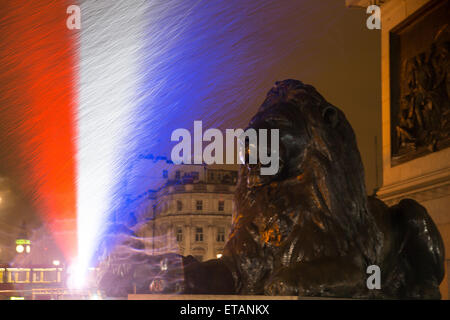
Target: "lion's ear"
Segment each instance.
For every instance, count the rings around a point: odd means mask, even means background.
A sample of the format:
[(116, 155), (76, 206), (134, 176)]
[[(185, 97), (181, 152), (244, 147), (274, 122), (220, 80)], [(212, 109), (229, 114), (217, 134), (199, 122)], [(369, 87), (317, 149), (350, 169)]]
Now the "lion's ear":
[(339, 121), (339, 117), (338, 112), (335, 107), (331, 106), (327, 106), (322, 112), (322, 115), (326, 123), (330, 125), (334, 129), (337, 125)]

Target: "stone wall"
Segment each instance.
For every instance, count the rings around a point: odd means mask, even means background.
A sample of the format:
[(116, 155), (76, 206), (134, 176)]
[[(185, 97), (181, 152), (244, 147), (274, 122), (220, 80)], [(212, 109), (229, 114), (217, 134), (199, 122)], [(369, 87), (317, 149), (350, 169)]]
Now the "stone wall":
[[(378, 196), (390, 205), (395, 204), (403, 198), (411, 198), (415, 199), (425, 206), (440, 230), (446, 249), (446, 262), (447, 270), (450, 263), (450, 215), (449, 211), (450, 203), (450, 148), (434, 152), (428, 154), (400, 164), (392, 164), (391, 145), (391, 107), (392, 101), (391, 92), (391, 55), (391, 33), (406, 22), (411, 23), (421, 18), (435, 5), (439, 5), (439, 1), (417, 0), (390, 0), (381, 6), (382, 40), (382, 132), (383, 142), (382, 146), (383, 156), (383, 186), (378, 192)], [(442, 299), (449, 299), (449, 279), (447, 274), (441, 285)]]

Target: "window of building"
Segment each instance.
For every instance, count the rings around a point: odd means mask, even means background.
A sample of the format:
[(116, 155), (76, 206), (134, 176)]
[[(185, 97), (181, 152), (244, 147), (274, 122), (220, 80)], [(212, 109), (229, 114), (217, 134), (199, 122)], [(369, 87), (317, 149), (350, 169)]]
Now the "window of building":
[(225, 203), (224, 201), (219, 201), (218, 204), (218, 211), (224, 211), (224, 207)]
[(193, 179), (194, 180), (198, 180), (199, 178), (199, 172), (193, 171), (192, 173), (191, 171), (191, 176)]
[(195, 241), (200, 242), (204, 241), (203, 240), (203, 228), (199, 227), (196, 228)]
[(182, 242), (183, 240), (183, 231), (181, 227), (178, 227), (176, 231), (176, 238), (177, 242)]
[(222, 179), (222, 183), (226, 184), (230, 184), (231, 182), (231, 177), (227, 174), (225, 174)]
[(163, 170), (163, 178), (168, 178), (168, 171), (167, 170)]
[(203, 210), (203, 201), (201, 200), (197, 200), (196, 203), (196, 210), (199, 211)]
[(181, 173), (178, 169), (175, 174), (175, 179), (178, 180), (181, 178)]
[(225, 228), (223, 227), (219, 227), (218, 229), (217, 238), (217, 242), (224, 242), (225, 240)]
[(182, 201), (178, 200), (177, 201), (177, 211), (182, 211), (183, 207), (183, 205)]

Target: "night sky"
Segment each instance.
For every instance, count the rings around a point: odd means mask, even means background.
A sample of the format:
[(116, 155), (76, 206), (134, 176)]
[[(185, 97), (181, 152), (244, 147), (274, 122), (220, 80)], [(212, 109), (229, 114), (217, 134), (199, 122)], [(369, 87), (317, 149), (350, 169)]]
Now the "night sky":
[[(170, 155), (170, 132), (176, 128), (192, 128), (193, 120), (204, 120), (204, 127), (229, 128), (244, 128), (276, 80), (292, 78), (311, 84), (331, 103), (342, 109), (355, 130), (366, 173), (368, 193), (381, 184), (380, 156), (381, 150), (380, 31), (366, 29), (367, 15), (363, 9), (346, 9), (344, 0), (260, 1), (232, 1), (199, 1), (181, 4), (177, 1), (156, 2), (144, 10), (144, 25), (148, 30), (148, 42), (142, 45), (141, 83), (136, 97), (140, 102), (139, 109), (127, 124), (131, 128), (123, 154), (117, 155), (118, 167), (143, 154)], [(133, 24), (133, 20), (120, 22), (115, 26), (100, 16), (111, 13), (90, 7), (89, 1), (82, 1), (81, 47), (73, 44), (80, 35), (61, 29), (66, 17), (63, 1), (43, 1), (20, 10), (18, 1), (3, 0), (0, 6), (0, 220), (17, 226), (27, 219), (30, 225), (38, 224), (41, 216), (55, 217), (42, 208), (59, 211), (75, 206), (71, 189), (76, 179), (74, 146), (77, 141), (77, 132), (69, 123), (75, 104), (70, 96), (83, 96), (83, 85), (89, 86), (90, 76), (81, 73), (81, 86), (76, 85), (78, 65), (77, 57), (81, 56), (81, 66), (95, 63), (96, 51), (92, 43), (95, 33), (89, 27), (117, 28), (117, 39), (128, 37), (121, 33), (120, 23)], [(106, 79), (115, 79), (119, 70), (111, 70), (107, 67), (96, 70)], [(41, 206), (43, 194), (47, 197), (65, 198), (59, 201), (45, 200), (48, 205)], [(102, 152), (101, 141), (91, 138), (90, 143)], [(128, 180), (126, 172), (121, 172), (119, 180)], [(123, 181), (114, 186), (116, 194)], [(33, 82), (33, 76), (40, 77), (39, 83)], [(58, 76), (43, 77), (47, 72)], [(36, 166), (41, 175), (36, 179)], [(124, 8), (116, 8), (118, 13), (124, 12)], [(91, 102), (90, 112), (97, 106)], [(74, 85), (69, 91), (64, 85)]]

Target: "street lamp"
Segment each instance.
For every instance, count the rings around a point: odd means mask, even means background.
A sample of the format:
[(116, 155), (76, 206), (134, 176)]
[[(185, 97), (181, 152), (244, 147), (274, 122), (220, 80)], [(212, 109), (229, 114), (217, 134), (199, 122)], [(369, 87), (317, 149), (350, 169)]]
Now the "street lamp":
[(55, 281), (57, 284), (58, 280), (58, 266), (60, 265), (60, 261), (58, 260), (53, 260), (52, 264), (55, 266)]

